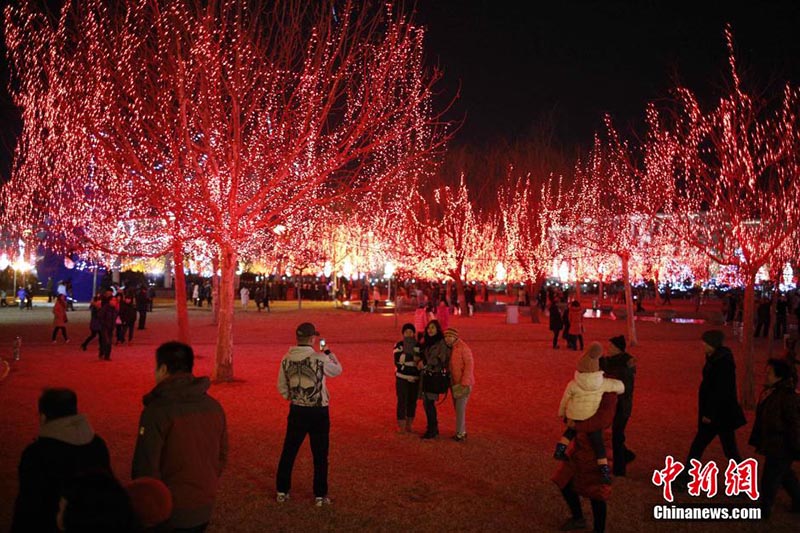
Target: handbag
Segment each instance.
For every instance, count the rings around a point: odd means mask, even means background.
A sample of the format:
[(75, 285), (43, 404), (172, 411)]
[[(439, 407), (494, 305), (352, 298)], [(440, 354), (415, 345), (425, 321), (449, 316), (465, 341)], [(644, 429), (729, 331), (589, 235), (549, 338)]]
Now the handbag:
[(439, 394), (446, 393), (450, 387), (450, 375), (446, 368), (438, 370), (423, 369), (422, 374), (422, 386), (423, 392), (435, 394)]

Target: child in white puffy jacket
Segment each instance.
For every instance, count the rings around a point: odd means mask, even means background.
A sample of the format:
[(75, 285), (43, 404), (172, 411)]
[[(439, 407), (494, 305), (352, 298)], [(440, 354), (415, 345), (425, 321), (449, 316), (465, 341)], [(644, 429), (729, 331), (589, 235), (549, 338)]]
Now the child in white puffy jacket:
[[(558, 413), (559, 417), (566, 417), (568, 426), (562, 437), (556, 445), (554, 457), (559, 460), (567, 460), (566, 449), (577, 433), (570, 422), (589, 419), (596, 413), (604, 393), (609, 392), (620, 394), (624, 392), (624, 386), (622, 382), (615, 379), (605, 378), (599, 366), (599, 360), (602, 353), (601, 343), (593, 342), (588, 347), (578, 362), (574, 377), (567, 385), (561, 400)], [(607, 456), (601, 430), (587, 434), (597, 460), (603, 483), (610, 484), (611, 480)]]

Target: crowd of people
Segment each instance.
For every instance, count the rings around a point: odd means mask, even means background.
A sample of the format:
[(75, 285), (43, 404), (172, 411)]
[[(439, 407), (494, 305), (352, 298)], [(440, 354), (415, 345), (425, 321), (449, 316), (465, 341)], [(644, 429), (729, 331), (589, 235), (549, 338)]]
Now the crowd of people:
[[(20, 487), (11, 531), (204, 531), (210, 521), (216, 493), (227, 456), (227, 428), (222, 406), (207, 394), (209, 379), (192, 375), (194, 355), (190, 346), (176, 342), (161, 344), (155, 355), (155, 387), (144, 397), (132, 467), (132, 483), (122, 487), (111, 472), (107, 446), (78, 411), (76, 393), (65, 389), (45, 389), (39, 401), (40, 427), (38, 439), (24, 451), (19, 468)], [(627, 447), (626, 429), (632, 415), (637, 359), (628, 352), (625, 336), (610, 337), (605, 345), (592, 341), (583, 349), (583, 310), (578, 301), (567, 302), (555, 292), (548, 295), (554, 349), (562, 335), (570, 349), (580, 351), (573, 379), (566, 386), (557, 413), (566, 425), (553, 454), (557, 464), (553, 477), (571, 514), (561, 530), (586, 528), (580, 497), (590, 499), (594, 531), (604, 532), (614, 477), (627, 476), (627, 467), (637, 456)], [(475, 356), (450, 320), (450, 307), (443, 298), (435, 308), (427, 304), (416, 311), (414, 323), (403, 324), (393, 350), (397, 433), (413, 434), (418, 402), (422, 402), (426, 423), (420, 439), (434, 442), (440, 435), (438, 409), (444, 396), (452, 399), (455, 418), (453, 441), (467, 442), (467, 405), (475, 384)], [(303, 442), (308, 435), (313, 459), (314, 506), (329, 506), (328, 461), (331, 426), (327, 380), (341, 375), (343, 366), (312, 323), (306, 322), (295, 328), (296, 342), (279, 362), (277, 391), (289, 404), (289, 415), (276, 475), (276, 502), (283, 503), (290, 499), (294, 463)], [(797, 393), (796, 340), (791, 341), (783, 358), (768, 359), (764, 386), (748, 443), (765, 458), (760, 484), (762, 518), (768, 519), (780, 486), (789, 493), (795, 511), (800, 511), (800, 486), (791, 465), (800, 454), (800, 413)], [(726, 458), (741, 462), (735, 431), (747, 423), (738, 399), (734, 358), (721, 330), (707, 330), (701, 337), (705, 358), (698, 398), (697, 432), (689, 448), (686, 463), (701, 459), (708, 444), (719, 436)], [(94, 337), (99, 337), (101, 359), (109, 359), (115, 329), (118, 344), (132, 341), (135, 319), (143, 329), (149, 302), (145, 287), (135, 291), (105, 291), (92, 301), (91, 335), (81, 345), (84, 350)], [(59, 332), (67, 342), (65, 299), (59, 294), (55, 300), (53, 342)], [(676, 489), (685, 491), (690, 479), (686, 470), (676, 479)]]

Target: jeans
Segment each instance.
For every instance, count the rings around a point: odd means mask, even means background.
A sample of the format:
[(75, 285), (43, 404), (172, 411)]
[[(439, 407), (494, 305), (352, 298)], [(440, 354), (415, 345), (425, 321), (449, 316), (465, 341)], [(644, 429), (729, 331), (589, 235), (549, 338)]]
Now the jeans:
[(414, 419), (417, 405), (419, 385), (419, 381), (411, 382), (402, 378), (396, 377), (397, 410), (396, 411), (398, 421), (402, 421), (408, 419)]
[[(423, 396), (423, 407), (426, 415), (427, 423), (427, 432), (438, 434), (438, 422), (436, 406), (436, 399), (429, 399), (426, 393)], [(435, 395), (437, 399), (439, 395)]]
[(614, 474), (618, 476), (625, 476), (627, 464), (627, 449), (625, 445), (625, 429), (630, 417), (617, 413), (614, 418), (612, 426), (612, 442)]
[(113, 330), (109, 329), (104, 329), (99, 332), (100, 333), (99, 342), (100, 346), (99, 353), (99, 358), (109, 360), (111, 354), (113, 338)]
[(139, 314), (138, 321), (138, 329), (140, 330), (144, 330), (145, 328), (147, 311), (141, 310), (140, 310), (138, 314)]
[[(596, 459), (603, 459), (607, 458), (607, 455), (603, 438), (603, 429), (587, 433), (590, 444)], [(563, 437), (570, 441), (574, 439), (578, 432), (573, 428), (569, 428), (563, 432)]]
[(558, 345), (558, 341), (560, 330), (556, 330), (554, 331), (553, 332), (553, 340), (552, 344), (553, 348), (556, 348)]
[(88, 346), (89, 342), (99, 335), (99, 331), (95, 330), (92, 329), (90, 335), (83, 341), (82, 345), (84, 348)]
[[(574, 519), (584, 519), (579, 496), (575, 491), (571, 480), (561, 491), (566, 502)], [(594, 526), (593, 531), (597, 533), (604, 533), (605, 529), (607, 510), (607, 505), (606, 501), (590, 499), (592, 509)]]
[(328, 484), (327, 479), (330, 423), (328, 407), (308, 407), (291, 405), (288, 417), (286, 434), (277, 472), (276, 486), (278, 492), (288, 493), (291, 488), (291, 478), (294, 461), (306, 435), (310, 437), (310, 444), (313, 458), (314, 470), (313, 490), (315, 497), (326, 497), (328, 492)]
[(453, 396), (453, 400), (456, 417), (456, 434), (461, 435), (466, 434), (466, 407), (469, 396), (469, 391), (465, 395), (458, 399)]
[(800, 510), (800, 484), (792, 469), (792, 459), (785, 457), (778, 457), (768, 455), (765, 458), (760, 487), (760, 498), (759, 503), (762, 513), (762, 519), (767, 519), (771, 512), (779, 487), (783, 487), (791, 497), (793, 510)]
[(60, 330), (62, 334), (65, 341), (68, 340), (66, 329), (66, 327), (62, 326), (56, 326), (58, 327), (54, 327), (52, 334), (52, 341), (55, 341), (57, 337), (57, 334)]
[(700, 459), (704, 451), (714, 438), (718, 435), (723, 448), (723, 452), (728, 459), (734, 459), (737, 463), (743, 460), (738, 450), (734, 430), (727, 430), (721, 431), (715, 428), (710, 424), (701, 423), (697, 433), (691, 445), (688, 458), (685, 464), (689, 464), (689, 459)]

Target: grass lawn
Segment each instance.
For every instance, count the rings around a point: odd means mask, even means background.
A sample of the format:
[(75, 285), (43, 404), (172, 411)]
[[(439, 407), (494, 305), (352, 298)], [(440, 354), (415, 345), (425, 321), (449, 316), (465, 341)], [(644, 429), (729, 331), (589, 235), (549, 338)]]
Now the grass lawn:
[[(213, 385), (210, 393), (224, 405), (229, 422), (230, 454), (210, 531), (556, 531), (568, 512), (550, 477), (556, 465), (551, 456), (562, 426), (555, 413), (564, 387), (573, 374), (579, 353), (551, 348), (546, 324), (505, 324), (503, 315), (489, 314), (451, 319), (476, 356), (476, 383), (467, 411), (468, 441), (460, 444), (448, 439), (454, 433), (454, 413), (450, 398), (440, 407), (440, 439), (422, 442), (417, 435), (395, 434), (392, 347), (400, 335), (393, 316), (334, 310), (329, 303), (305, 303), (301, 312), (294, 303), (274, 302), (271, 314), (237, 310), (235, 329), (235, 383)], [(71, 344), (50, 344), (51, 309), (42, 305), (31, 311), (0, 309), (0, 355), (9, 360), (14, 336), (23, 337), (22, 358), (0, 384), (0, 530), (8, 529), (17, 488), (16, 467), (22, 450), (37, 434), (36, 400), (43, 386), (69, 386), (78, 392), (80, 411), (87, 413), (96, 431), (108, 442), (115, 474), (124, 482), (128, 480), (142, 396), (154, 386), (154, 349), (176, 334), (174, 311), (165, 303), (148, 315), (146, 331), (136, 331), (133, 346), (114, 347), (111, 363), (98, 361), (96, 340), (85, 353), (78, 346), (88, 332), (88, 312), (84, 307), (68, 314)], [(638, 322), (640, 346), (629, 350), (639, 359), (633, 415), (628, 427), (628, 446), (638, 454), (626, 478), (615, 478), (609, 508), (608, 531), (799, 531), (800, 516), (788, 514), (788, 497), (780, 493), (770, 525), (738, 522), (656, 522), (651, 518), (653, 505), (662, 504), (661, 489), (650, 483), (653, 470), (662, 468), (668, 453), (683, 461), (695, 430), (697, 389), (704, 360), (699, 335), (707, 325)], [(312, 504), (310, 451), (304, 443), (295, 467), (291, 502), (279, 505), (274, 500), (274, 480), (289, 408), (275, 388), (279, 360), (292, 343), (295, 325), (307, 319), (315, 323), (345, 367), (342, 376), (328, 381), (331, 394), (330, 508), (316, 509)], [(215, 332), (208, 309), (189, 310), (197, 359), (195, 375), (209, 375), (212, 366)], [(624, 332), (624, 321), (586, 319), (586, 341), (602, 340)], [(736, 433), (741, 452), (748, 457), (753, 450), (746, 444), (754, 413), (748, 413), (749, 425)], [(723, 472), (726, 464), (718, 440), (708, 448), (704, 460), (716, 460)], [(714, 505), (747, 505), (750, 500), (725, 497), (723, 484)], [(425, 427), (421, 403), (415, 425), (419, 435)], [(705, 503), (709, 500), (678, 495), (677, 502)], [(757, 355), (758, 383), (766, 354)], [(758, 351), (766, 352), (766, 341), (758, 342)], [(398, 322), (414, 321), (407, 313)]]

